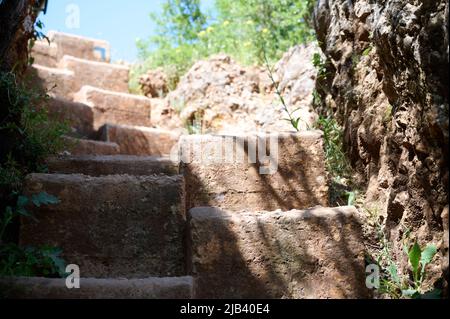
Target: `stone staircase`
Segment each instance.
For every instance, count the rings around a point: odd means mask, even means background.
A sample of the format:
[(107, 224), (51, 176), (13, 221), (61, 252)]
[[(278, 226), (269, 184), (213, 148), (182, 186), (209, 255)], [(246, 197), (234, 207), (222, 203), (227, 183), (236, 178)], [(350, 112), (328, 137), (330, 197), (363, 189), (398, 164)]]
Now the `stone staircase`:
[[(57, 85), (51, 92), (50, 113), (57, 118), (69, 121), (73, 132), (67, 138), (73, 144), (68, 153), (48, 160), (49, 174), (32, 174), (27, 177), (26, 192), (32, 194), (43, 191), (58, 197), (61, 202), (57, 205), (43, 206), (33, 211), (39, 222), (26, 218), (21, 221), (20, 245), (53, 245), (63, 249), (63, 256), (67, 263), (79, 265), (81, 274), (81, 289), (67, 289), (64, 279), (38, 278), (10, 278), (0, 280), (0, 286), (8, 297), (30, 298), (367, 298), (361, 229), (353, 207), (328, 208), (328, 191), (321, 132), (309, 131), (296, 133), (266, 134), (259, 133), (229, 136), (203, 135), (178, 135), (174, 132), (161, 130), (151, 117), (152, 101), (144, 97), (128, 94), (128, 68), (109, 63), (110, 49), (107, 42), (58, 33), (50, 33), (52, 44), (38, 43), (34, 50), (35, 64), (30, 72), (35, 76), (35, 83), (50, 89)], [(276, 169), (269, 174), (260, 174), (270, 165), (274, 152), (265, 157), (262, 145), (273, 136), (277, 139)], [(218, 161), (213, 160), (218, 153), (233, 155)], [(168, 156), (175, 146), (179, 162)]]

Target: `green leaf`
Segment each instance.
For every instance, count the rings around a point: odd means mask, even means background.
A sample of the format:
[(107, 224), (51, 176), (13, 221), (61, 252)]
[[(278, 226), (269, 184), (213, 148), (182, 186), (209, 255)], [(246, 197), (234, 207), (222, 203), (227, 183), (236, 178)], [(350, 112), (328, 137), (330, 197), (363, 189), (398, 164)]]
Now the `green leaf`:
[(27, 217), (31, 217), (31, 214), (23, 207), (18, 207), (16, 211), (19, 215), (25, 216)]
[(419, 269), (419, 265), (421, 257), (421, 251), (420, 247), (416, 241), (414, 245), (413, 245), (409, 251), (408, 255), (410, 264), (411, 264), (414, 276), (414, 277), (415, 282), (418, 278)]
[(59, 275), (63, 277), (65, 274), (65, 264), (64, 260), (59, 256), (62, 252), (62, 250), (58, 248), (54, 247), (46, 247), (44, 248), (43, 249), (43, 256), (50, 258), (55, 268)]
[(18, 197), (17, 202), (17, 207), (19, 208), (24, 207), (28, 204), (29, 200), (28, 197), (22, 195)]
[(356, 195), (355, 192), (346, 192), (348, 196), (348, 200), (347, 204), (348, 206), (352, 206), (355, 200)]
[(431, 244), (432, 245), (427, 245), (425, 249), (422, 252), (420, 262), (422, 266), (423, 267), (424, 267), (429, 263), (431, 262), (437, 251), (437, 250), (436, 246)]
[(414, 298), (417, 294), (418, 296), (418, 291), (414, 289), (409, 289), (405, 290), (402, 290), (402, 296), (407, 297), (409, 297)]
[(388, 268), (388, 271), (392, 280), (397, 284), (400, 284), (400, 279), (398, 273), (397, 266), (393, 263), (391, 263)]
[(362, 53), (363, 56), (366, 56), (371, 52), (372, 48), (370, 45), (369, 47), (365, 49)]
[(32, 196), (32, 201), (35, 206), (39, 207), (42, 205), (46, 205), (57, 204), (60, 202), (58, 198), (45, 192), (41, 192), (41, 193)]

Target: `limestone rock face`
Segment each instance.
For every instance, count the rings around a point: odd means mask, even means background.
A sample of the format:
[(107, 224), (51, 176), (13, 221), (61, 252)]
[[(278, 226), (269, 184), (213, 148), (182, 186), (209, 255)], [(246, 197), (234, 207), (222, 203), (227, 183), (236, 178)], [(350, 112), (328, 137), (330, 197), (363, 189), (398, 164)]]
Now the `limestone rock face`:
[[(358, 170), (360, 179), (367, 187), (367, 205), (374, 206), (384, 217), (388, 237), (395, 243), (394, 254), (397, 260), (403, 259), (402, 243), (403, 229), (409, 228), (412, 238), (417, 237), (422, 245), (430, 242), (437, 244), (442, 240), (443, 221), (440, 216), (448, 201), (448, 84), (448, 1), (391, 0), (379, 2), (364, 0), (351, 1), (339, 0), (319, 0), (315, 10), (315, 26), (321, 48), (326, 57), (326, 76), (318, 81), (317, 88), (322, 98), (322, 113), (331, 108), (345, 129), (345, 143), (351, 156), (351, 161)], [(430, 270), (429, 285), (443, 276), (438, 271)], [(436, 257), (436, 264), (441, 263), (443, 256), (441, 251), (440, 256)]]
[(365, 284), (364, 249), (360, 225), (355, 217), (356, 211), (355, 207), (319, 208), (302, 211), (295, 210), (284, 212), (245, 212), (237, 214), (209, 207), (191, 209), (190, 229), (192, 240), (192, 273), (195, 278), (196, 298), (364, 298), (369, 296)]
[[(293, 131), (293, 127), (286, 121), (287, 114), (283, 109), (279, 99), (274, 92), (274, 85), (270, 79), (265, 68), (259, 67), (242, 67), (226, 55), (217, 55), (206, 60), (198, 61), (181, 79), (176, 89), (169, 93), (165, 101), (172, 109), (180, 110), (180, 117), (182, 122), (194, 127), (200, 133), (229, 133), (259, 131)], [(275, 83), (279, 83), (287, 100), (290, 111), (294, 111), (294, 116), (301, 117), (300, 128), (305, 129), (313, 123), (316, 115), (310, 108), (311, 97), (314, 86), (315, 72), (311, 62), (313, 51), (312, 47), (297, 46), (290, 50), (275, 67), (274, 76)], [(301, 56), (302, 63), (295, 62)], [(285, 72), (287, 68), (291, 72)]]
[(151, 70), (149, 71), (141, 77), (139, 83), (144, 94), (145, 95), (150, 98), (155, 98), (164, 97), (168, 92), (167, 79), (165, 73), (160, 69), (155, 70)]

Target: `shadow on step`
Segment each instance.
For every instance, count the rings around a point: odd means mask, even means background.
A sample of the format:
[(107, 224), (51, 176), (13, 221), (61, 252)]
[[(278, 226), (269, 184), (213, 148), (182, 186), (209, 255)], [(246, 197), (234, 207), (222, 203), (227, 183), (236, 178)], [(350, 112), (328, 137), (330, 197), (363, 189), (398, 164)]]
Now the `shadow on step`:
[(192, 275), (196, 278), (195, 291), (196, 298), (286, 298), (290, 299), (311, 298), (368, 298), (365, 286), (364, 252), (357, 221), (348, 214), (348, 208), (338, 209), (331, 214), (324, 209), (315, 209), (303, 211), (254, 213), (249, 214), (223, 211), (216, 208), (199, 208), (191, 210), (190, 229), (193, 241), (191, 245)]
[[(202, 164), (194, 161), (180, 165), (186, 181), (186, 196), (189, 213), (189, 250), (187, 259), (193, 263), (189, 273), (196, 278), (195, 297), (200, 298), (362, 298), (368, 297), (365, 285), (365, 269), (361, 230), (353, 208), (310, 208), (318, 205), (326, 207), (328, 203), (328, 189), (321, 135), (316, 133), (289, 134), (280, 136), (277, 155), (278, 169), (272, 174), (260, 174), (262, 166), (268, 163), (258, 160), (254, 162), (248, 160), (254, 150), (250, 151), (249, 143), (237, 144), (245, 154), (244, 162)], [(280, 209), (287, 212), (267, 212)], [(212, 143), (211, 139), (205, 143)]]

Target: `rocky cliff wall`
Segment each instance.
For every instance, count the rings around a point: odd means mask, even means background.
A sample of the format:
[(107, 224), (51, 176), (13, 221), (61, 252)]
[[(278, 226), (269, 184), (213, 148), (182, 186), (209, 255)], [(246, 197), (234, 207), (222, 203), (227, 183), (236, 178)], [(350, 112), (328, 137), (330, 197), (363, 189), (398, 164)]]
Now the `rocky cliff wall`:
[(362, 183), (366, 188), (366, 205), (378, 210), (387, 236), (394, 245), (393, 254), (406, 268), (407, 262), (402, 247), (405, 231), (410, 231), (410, 238), (416, 237), (422, 245), (433, 242), (439, 246), (439, 253), (434, 266), (430, 268), (429, 285), (442, 283), (442, 278), (448, 278), (448, 89), (449, 82), (448, 67), (449, 56), (448, 37), (448, 1), (410, 0), (319, 0), (315, 9), (315, 26), (320, 46), (326, 57), (324, 76), (319, 78), (316, 87), (321, 96), (320, 112), (334, 114), (345, 129), (345, 144), (352, 163)]

